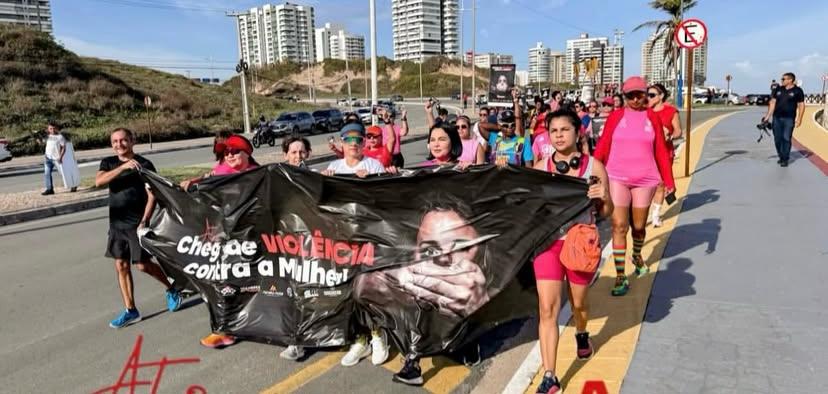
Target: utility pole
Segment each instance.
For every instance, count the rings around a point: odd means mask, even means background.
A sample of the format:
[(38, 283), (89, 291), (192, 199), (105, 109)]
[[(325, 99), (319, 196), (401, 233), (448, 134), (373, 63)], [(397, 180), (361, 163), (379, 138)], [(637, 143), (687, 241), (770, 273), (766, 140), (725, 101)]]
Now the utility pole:
[[(377, 104), (378, 96), (377, 73), (376, 41), (376, 0), (369, 0), (369, 17), (371, 41), (370, 49), (371, 53), (371, 107), (374, 108)], [(377, 119), (376, 115), (372, 115), (372, 124), (377, 125)]]
[[(463, 81), (464, 77), (463, 75), (464, 69), (465, 57), (463, 49), (463, 31), (462, 27), (463, 13), (464, 9), (462, 0), (461, 1), (461, 6), (458, 13), (458, 24), (459, 28), (460, 58), (461, 62), (460, 63), (461, 68), (460, 73), (460, 99), (462, 104), (464, 91), (463, 86)], [(472, 67), (474, 63), (474, 59), (472, 59)]]
[(423, 61), (422, 54), (421, 52), (421, 57), (419, 63), (419, 86), (421, 102), (424, 102), (423, 86), (422, 73), (422, 63)]
[(308, 68), (308, 73), (309, 83), (308, 87), (309, 91), (309, 101), (316, 102), (314, 94), (313, 89), (314, 82), (312, 74), (313, 72), (308, 48), (305, 45), (304, 51)]
[(363, 58), (364, 62), (364, 71), (363, 75), (364, 77), (365, 97), (365, 102), (367, 103), (369, 99), (368, 98), (368, 79), (367, 62), (367, 58)]
[(349, 111), (353, 113), (353, 103), (351, 99), (352, 92), (351, 89), (351, 80), (349, 70), (349, 57), (346, 50), (345, 57), (346, 76), (348, 96), (347, 100), (349, 107)]
[(244, 13), (234, 12), (228, 12), (225, 16), (236, 18), (236, 26), (239, 49), (239, 62), (236, 67), (236, 70), (240, 77), (242, 97), (243, 115), (244, 133), (247, 134), (251, 133), (250, 126), (250, 121), (246, 85), (246, 73), (249, 67), (248, 63), (244, 61), (241, 40), (241, 30), (239, 26), (239, 16), (244, 15)]
[(473, 31), (472, 42), (472, 80), (471, 84), (472, 88), (472, 92), (473, 108), (477, 108), (476, 85), (476, 67), (474, 64), (476, 44), (476, 0), (472, 0), (472, 13), (473, 17), (472, 24)]

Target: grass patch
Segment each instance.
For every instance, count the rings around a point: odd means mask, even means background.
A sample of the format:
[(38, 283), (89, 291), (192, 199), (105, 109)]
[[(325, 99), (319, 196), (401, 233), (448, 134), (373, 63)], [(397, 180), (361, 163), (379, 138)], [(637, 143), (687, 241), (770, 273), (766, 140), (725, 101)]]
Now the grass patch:
[[(162, 168), (158, 171), (160, 175), (168, 179), (175, 184), (177, 184), (184, 180), (195, 178), (210, 172), (210, 168), (205, 166), (188, 166), (186, 167), (178, 167)], [(88, 187), (95, 188), (95, 178), (94, 177), (89, 177), (81, 179), (81, 187)]]

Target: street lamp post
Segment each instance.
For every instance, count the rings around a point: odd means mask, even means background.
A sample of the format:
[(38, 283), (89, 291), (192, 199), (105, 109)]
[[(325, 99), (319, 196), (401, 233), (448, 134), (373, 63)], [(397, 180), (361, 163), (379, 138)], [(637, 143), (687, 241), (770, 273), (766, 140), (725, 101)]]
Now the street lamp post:
[(348, 93), (347, 98), (348, 96), (347, 101), (349, 105), (349, 111), (353, 113), (353, 104), (351, 98), (352, 94), (351, 87), (351, 83), (349, 69), (349, 61), (347, 51), (345, 54), (346, 80), (347, 82), (347, 89)]
[(476, 44), (476, 0), (472, 0), (472, 16), (473, 14), (472, 25), (473, 32), (472, 39), (472, 79), (471, 84), (472, 88), (472, 92), (473, 108), (477, 108), (476, 85), (476, 67), (474, 64)]
[(726, 105), (730, 105), (730, 97), (731, 91), (730, 84), (732, 79), (732, 75), (728, 74), (725, 78), (727, 83), (727, 94)]
[[(370, 24), (371, 46), (370, 50), (371, 52), (371, 104), (372, 108), (377, 105), (378, 96), (377, 73), (376, 41), (376, 0), (369, 0), (369, 20)], [(372, 115), (372, 124), (376, 125), (377, 121), (376, 115)]]
[[(461, 62), (460, 63), (460, 99), (462, 103), (464, 93), (463, 84), (464, 74), (463, 76), (464, 69), (464, 65), (465, 59), (463, 51), (463, 33), (462, 26), (463, 14), (464, 8), (461, 0), (461, 6), (458, 14), (459, 38), (459, 44), (460, 49), (459, 53)], [(474, 59), (472, 59), (472, 64), (474, 63)]]

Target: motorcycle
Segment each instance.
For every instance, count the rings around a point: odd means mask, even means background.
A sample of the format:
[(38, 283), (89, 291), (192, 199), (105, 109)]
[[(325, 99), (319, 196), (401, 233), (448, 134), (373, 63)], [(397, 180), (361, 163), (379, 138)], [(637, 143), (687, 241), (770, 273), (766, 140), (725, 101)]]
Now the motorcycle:
[(270, 125), (266, 124), (261, 124), (256, 126), (254, 130), (254, 135), (251, 142), (254, 147), (258, 149), (263, 143), (265, 143), (272, 147), (275, 146), (276, 140), (276, 133)]

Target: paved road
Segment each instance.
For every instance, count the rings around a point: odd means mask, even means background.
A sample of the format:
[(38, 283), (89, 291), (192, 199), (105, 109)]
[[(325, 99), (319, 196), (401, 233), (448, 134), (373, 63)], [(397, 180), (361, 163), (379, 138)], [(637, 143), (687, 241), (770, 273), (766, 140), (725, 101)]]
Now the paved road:
[[(212, 152), (210, 147), (196, 149), (144, 155), (155, 164), (157, 168), (185, 166), (211, 163)], [(44, 189), (43, 173), (36, 173), (17, 176), (4, 177), (0, 178), (0, 191), (7, 193)], [(425, 114), (421, 108), (409, 104), (405, 107), (410, 111), (409, 120), (411, 127), (423, 128), (425, 124)], [(80, 163), (81, 177), (93, 177), (97, 171), (99, 162)], [(336, 135), (336, 133), (325, 133), (308, 137), (313, 144), (324, 144), (330, 135)], [(279, 139), (275, 147), (265, 146), (259, 149), (265, 152), (277, 151), (281, 150)], [(55, 171), (53, 175), (53, 180), (58, 186), (62, 186), (60, 175)]]
[(656, 278), (636, 352), (622, 390), (627, 393), (808, 393), (825, 392), (824, 378), (828, 373), (828, 342), (825, 337), (828, 320), (822, 290), (828, 275), (828, 238), (826, 234), (828, 189), (825, 175), (800, 153), (793, 152), (789, 168), (779, 168), (772, 140), (757, 144), (754, 124), (761, 113), (752, 111), (730, 116), (711, 130), (676, 228), (667, 242), (663, 260)]

